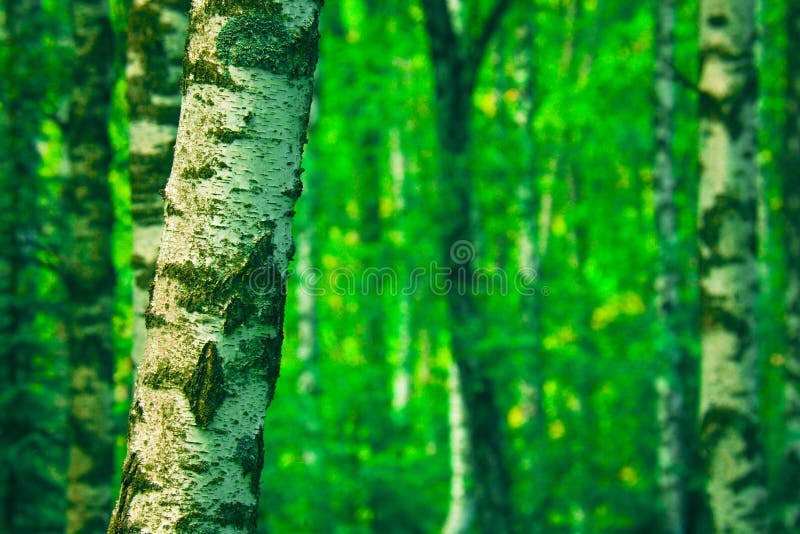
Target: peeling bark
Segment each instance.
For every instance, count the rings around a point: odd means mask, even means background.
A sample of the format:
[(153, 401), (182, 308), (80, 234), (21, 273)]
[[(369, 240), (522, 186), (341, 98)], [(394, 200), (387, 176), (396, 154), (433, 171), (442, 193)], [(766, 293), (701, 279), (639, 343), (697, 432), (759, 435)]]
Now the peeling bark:
[(128, 454), (123, 471), (122, 489), (108, 532), (256, 533), (260, 473), (263, 460), (264, 411), (272, 400), (279, 371), (288, 263), (294, 254), (290, 227), (300, 189), (301, 159), (305, 141), (318, 46), (318, 13), (321, 2), (306, 0), (259, 1), (193, 0), (184, 62), (181, 114), (172, 170), (165, 192), (166, 216), (152, 299), (146, 315), (148, 334), (130, 413)]
[(756, 215), (757, 211), (756, 118), (757, 76), (753, 51), (756, 37), (753, 0), (704, 0), (701, 4), (700, 152), (701, 176), (699, 208), (702, 373), (700, 407), (701, 440), (709, 473), (707, 487), (716, 531), (722, 533), (742, 533), (765, 532), (767, 528), (765, 469), (763, 451), (759, 438), (757, 414), (757, 359), (754, 306), (757, 284), (756, 261)]

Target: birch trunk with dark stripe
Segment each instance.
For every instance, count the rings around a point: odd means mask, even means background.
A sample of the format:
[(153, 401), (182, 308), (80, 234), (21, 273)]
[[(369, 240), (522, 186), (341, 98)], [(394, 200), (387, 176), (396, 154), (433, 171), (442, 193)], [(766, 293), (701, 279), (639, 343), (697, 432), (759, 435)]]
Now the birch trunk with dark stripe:
[(659, 398), (658, 416), (661, 435), (659, 450), (659, 481), (664, 512), (664, 531), (671, 534), (683, 534), (686, 530), (686, 478), (687, 474), (686, 423), (684, 415), (683, 356), (680, 340), (679, 316), (681, 309), (679, 298), (680, 273), (675, 195), (676, 191), (676, 179), (673, 166), (673, 128), (675, 104), (674, 55), (675, 0), (660, 0), (657, 9), (657, 39), (655, 88), (656, 110), (656, 147), (654, 170), (656, 217), (656, 227), (659, 243), (659, 273), (656, 284), (658, 309), (661, 326), (660, 356), (666, 362), (667, 374), (657, 380), (656, 388)]
[(189, 0), (134, 0), (129, 16), (126, 78), (130, 126), (130, 156), (131, 211), (133, 226), (133, 336), (132, 359), (136, 366), (141, 360), (146, 334), (144, 315), (149, 301), (149, 292), (153, 281), (160, 237), (163, 231), (164, 207), (161, 195), (170, 173), (180, 111), (180, 87), (183, 55), (188, 24)]
[(470, 474), (474, 495), (476, 524), (482, 531), (503, 534), (511, 531), (510, 479), (505, 452), (504, 417), (499, 407), (489, 358), (476, 350), (480, 340), (484, 320), (473, 287), (464, 287), (464, 281), (474, 280), (474, 247), (459, 247), (474, 239), (473, 217), (474, 212), (473, 186), (467, 159), (470, 146), (470, 118), (477, 73), (487, 46), (511, 2), (504, 0), (497, 1), (477, 37), (473, 41), (455, 25), (445, 0), (423, 0), (435, 81), (437, 125), (441, 168), (438, 185), (441, 202), (442, 254), (448, 274), (447, 302), (451, 324), (451, 345), (454, 362), (457, 366), (465, 412), (470, 466), (465, 472)]
[(113, 213), (108, 177), (111, 160), (111, 151), (108, 126), (113, 81), (114, 39), (107, 0), (72, 0), (72, 10), (75, 51), (72, 95), (69, 119), (65, 135), (71, 174), (63, 195), (67, 215), (65, 223), (70, 230), (70, 238), (63, 259), (64, 282), (68, 293), (70, 317), (67, 328), (69, 349), (69, 463), (67, 477), (67, 533), (95, 533), (104, 530), (112, 506), (111, 485), (113, 476), (114, 446), (112, 427), (112, 400), (114, 362), (112, 316), (116, 280), (112, 260), (111, 240)]
[(295, 202), (301, 192), (301, 159), (306, 136), (318, 45), (319, 0), (276, 0), (268, 2), (193, 0), (184, 63), (181, 113), (173, 166), (165, 193), (165, 227), (157, 264), (153, 295), (146, 316), (148, 334), (130, 413), (128, 452), (123, 469), (121, 491), (108, 532), (256, 533), (260, 476), (263, 459), (264, 414), (274, 394), (280, 364), (287, 270), (293, 251), (291, 229)]
[(757, 415), (757, 355), (754, 306), (757, 287), (756, 254), (757, 175), (756, 106), (758, 90), (754, 51), (756, 36), (753, 0), (702, 0), (701, 5), (700, 36), (701, 55), (700, 96), (700, 152), (701, 174), (699, 210), (702, 372), (700, 402), (701, 443), (705, 454), (708, 473), (707, 488), (716, 531), (722, 533), (744, 533), (767, 532), (765, 468)]

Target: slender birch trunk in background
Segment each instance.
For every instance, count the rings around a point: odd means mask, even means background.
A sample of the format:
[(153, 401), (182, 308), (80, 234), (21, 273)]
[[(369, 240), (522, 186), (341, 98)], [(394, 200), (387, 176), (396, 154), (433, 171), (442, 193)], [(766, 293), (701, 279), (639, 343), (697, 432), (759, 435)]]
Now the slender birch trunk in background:
[[(401, 291), (399, 296), (397, 329), (395, 335), (397, 340), (392, 381), (392, 394), (391, 403), (395, 414), (400, 421), (404, 420), (412, 392), (413, 380), (411, 368), (412, 364), (412, 309), (410, 296)], [(406, 235), (405, 224), (408, 212), (407, 205), (407, 196), (406, 163), (402, 145), (400, 131), (395, 128), (389, 131), (389, 164), (392, 181), (392, 195), (395, 203), (396, 221), (393, 231), (397, 233), (399, 242), (405, 242)], [(407, 267), (399, 261), (399, 280), (408, 280)]]
[(671, 534), (683, 534), (686, 530), (686, 478), (687, 474), (686, 423), (684, 415), (683, 354), (680, 342), (679, 314), (681, 314), (679, 296), (680, 270), (678, 248), (677, 215), (675, 202), (676, 180), (673, 164), (673, 119), (675, 108), (674, 52), (675, 0), (659, 0), (657, 8), (657, 38), (655, 92), (656, 110), (654, 180), (655, 184), (656, 228), (659, 242), (660, 270), (656, 283), (657, 306), (661, 323), (661, 357), (666, 361), (667, 375), (658, 379), (656, 387), (659, 398), (658, 416), (661, 435), (659, 450), (659, 481), (664, 512), (664, 531)]
[(472, 38), (454, 24), (445, 0), (422, 0), (435, 78), (437, 125), (441, 170), (438, 183), (442, 207), (442, 253), (451, 286), (447, 299), (451, 323), (451, 342), (453, 358), (458, 368), (468, 433), (471, 482), (474, 492), (477, 525), (482, 531), (503, 534), (510, 531), (511, 523), (510, 483), (504, 443), (504, 418), (498, 405), (488, 357), (476, 352), (482, 329), (482, 314), (472, 287), (463, 288), (463, 281), (473, 280), (475, 250), (463, 241), (473, 240), (473, 186), (467, 161), (470, 144), (470, 115), (477, 74), (490, 39), (498, 29), (500, 21), (510, 5), (511, 0), (497, 0), (479, 33)]
[(473, 521), (474, 509), (474, 497), (468, 487), (471, 479), (470, 442), (466, 417), (466, 410), (463, 399), (458, 367), (455, 363), (451, 363), (448, 376), (450, 461), (451, 467), (450, 500), (448, 512), (442, 534), (463, 534), (468, 532)]
[[(518, 54), (525, 59), (526, 78), (523, 95), (523, 101), (527, 107), (524, 126), (528, 145), (527, 170), (526, 175), (521, 181), (518, 191), (521, 219), (519, 242), (519, 264), (521, 271), (529, 275), (533, 294), (521, 296), (521, 320), (525, 328), (526, 338), (530, 340), (527, 347), (529, 363), (527, 367), (530, 387), (529, 400), (533, 416), (526, 426), (526, 434), (534, 450), (530, 453), (534, 459), (533, 468), (541, 487), (549, 487), (551, 483), (550, 467), (546, 460), (549, 441), (546, 435), (546, 420), (543, 388), (546, 378), (546, 364), (542, 347), (543, 330), (542, 323), (542, 312), (544, 305), (544, 297), (541, 290), (543, 286), (541, 269), (546, 251), (547, 235), (551, 226), (547, 217), (542, 218), (546, 203), (539, 184), (541, 165), (537, 150), (534, 123), (538, 108), (538, 69), (539, 61), (536, 43), (537, 26), (530, 20), (525, 23), (524, 37), (520, 42)], [(533, 506), (533, 532), (544, 532), (547, 528), (547, 515), (552, 496), (550, 492), (544, 491), (539, 494)]]
[(166, 217), (151, 303), (147, 314), (148, 336), (130, 413), (128, 453), (123, 469), (121, 493), (108, 532), (256, 533), (260, 474), (263, 461), (264, 413), (273, 396), (279, 372), (287, 270), (293, 251), (291, 228), (294, 204), (301, 191), (301, 158), (306, 135), (318, 45), (319, 0), (276, 0), (268, 2), (193, 0), (184, 66), (181, 115), (173, 168), (165, 191)]
[(700, 152), (701, 174), (699, 210), (702, 370), (700, 405), (701, 442), (706, 458), (708, 474), (707, 488), (716, 532), (743, 533), (767, 532), (765, 469), (757, 416), (757, 359), (754, 306), (757, 287), (756, 258), (757, 154), (756, 131), (757, 72), (754, 60), (755, 28), (753, 0), (702, 0), (701, 5), (700, 36), (701, 57), (700, 92)]
[(787, 126), (785, 152), (784, 195), (785, 232), (787, 263), (787, 347), (786, 370), (786, 412), (788, 441), (785, 455), (784, 502), (786, 506), (784, 513), (785, 526), (789, 532), (800, 531), (800, 500), (797, 493), (797, 482), (800, 478), (800, 3), (789, 1), (787, 17), (787, 57), (788, 61), (786, 111)]
[(69, 350), (69, 463), (67, 477), (67, 533), (103, 531), (112, 507), (111, 486), (113, 476), (112, 387), (114, 360), (112, 318), (115, 283), (111, 246), (113, 215), (108, 177), (111, 153), (108, 125), (113, 80), (114, 40), (107, 0), (72, 0), (72, 10), (75, 51), (69, 121), (64, 135), (72, 173), (62, 195), (67, 215), (65, 225), (72, 230), (63, 259), (63, 277), (69, 300), (70, 319), (67, 326)]
[(144, 350), (145, 334), (145, 313), (149, 299), (149, 291), (153, 281), (160, 237), (163, 230), (164, 209), (161, 192), (167, 181), (171, 168), (180, 110), (180, 84), (190, 0), (134, 0), (129, 15), (127, 59), (127, 91), (130, 125), (130, 154), (129, 159), (133, 229), (133, 337), (132, 358), (135, 365), (139, 363)]

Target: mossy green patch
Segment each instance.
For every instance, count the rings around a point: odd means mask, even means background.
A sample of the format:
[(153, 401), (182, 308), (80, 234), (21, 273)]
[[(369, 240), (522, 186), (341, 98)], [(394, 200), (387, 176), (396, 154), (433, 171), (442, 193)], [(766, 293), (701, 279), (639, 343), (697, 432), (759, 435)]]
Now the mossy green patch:
[(218, 55), (223, 64), (236, 66), (261, 68), (274, 73), (288, 76), (293, 79), (311, 76), (317, 61), (319, 35), (316, 23), (293, 32), (287, 27), (281, 14), (254, 13), (234, 17), (221, 29), (216, 41)]
[(182, 171), (183, 177), (187, 180), (193, 181), (206, 180), (212, 178), (215, 174), (214, 168), (209, 165), (204, 165), (199, 167), (188, 167)]
[(280, 15), (282, 11), (281, 2), (274, 0), (207, 0), (202, 9), (202, 14), (207, 17), (216, 15), (221, 16), (235, 16), (244, 13), (250, 13), (255, 12), (273, 15)]
[(164, 326), (168, 324), (166, 320), (162, 315), (151, 312), (148, 307), (148, 311), (145, 312), (144, 316), (146, 328), (149, 330), (153, 328), (156, 328)]
[(245, 139), (251, 137), (246, 132), (223, 127), (210, 129), (209, 136), (225, 144), (229, 144), (238, 139)]
[(227, 69), (223, 66), (218, 66), (211, 62), (203, 59), (195, 61), (190, 61), (187, 56), (184, 59), (184, 72), (181, 87), (181, 92), (184, 96), (189, 86), (195, 84), (206, 84), (213, 85), (235, 91), (240, 91), (243, 87), (234, 81)]

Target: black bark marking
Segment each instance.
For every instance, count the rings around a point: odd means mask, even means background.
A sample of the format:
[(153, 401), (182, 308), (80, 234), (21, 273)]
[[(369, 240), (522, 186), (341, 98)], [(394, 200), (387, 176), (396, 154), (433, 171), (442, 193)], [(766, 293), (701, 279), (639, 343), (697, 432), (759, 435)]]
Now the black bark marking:
[(263, 427), (260, 427), (257, 433), (252, 436), (247, 436), (240, 438), (237, 444), (236, 456), (245, 476), (250, 476), (250, 488), (252, 493), (258, 501), (260, 476), (263, 466), (264, 454)]
[(225, 398), (224, 375), (222, 366), (216, 345), (213, 341), (208, 341), (203, 348), (197, 364), (184, 388), (184, 392), (189, 402), (190, 408), (195, 417), (196, 423), (203, 428), (207, 428)]
[(126, 460), (123, 466), (120, 496), (108, 529), (108, 534), (127, 534), (131, 532), (139, 532), (139, 528), (130, 522), (129, 514), (131, 502), (134, 496), (143, 494), (160, 488), (154, 484), (143, 474), (141, 467), (141, 463), (136, 453), (132, 453)]
[(219, 505), (217, 513), (217, 518), (219, 526), (231, 526), (241, 529), (245, 529), (250, 532), (254, 532), (256, 528), (257, 515), (257, 506), (245, 504), (240, 502), (226, 502)]
[(726, 14), (720, 13), (716, 13), (710, 15), (707, 20), (710, 27), (718, 29), (724, 27), (728, 22), (728, 18)]
[(274, 261), (275, 247), (272, 241), (272, 234), (275, 224), (271, 221), (263, 221), (264, 233), (249, 249), (245, 254), (222, 268), (196, 267), (190, 262), (165, 264), (158, 275), (172, 279), (180, 284), (180, 291), (177, 298), (177, 304), (192, 313), (214, 314), (224, 319), (224, 333), (229, 334), (248, 321), (256, 321), (260, 324), (270, 324), (276, 297), (285, 293), (285, 275), (280, 272)]

